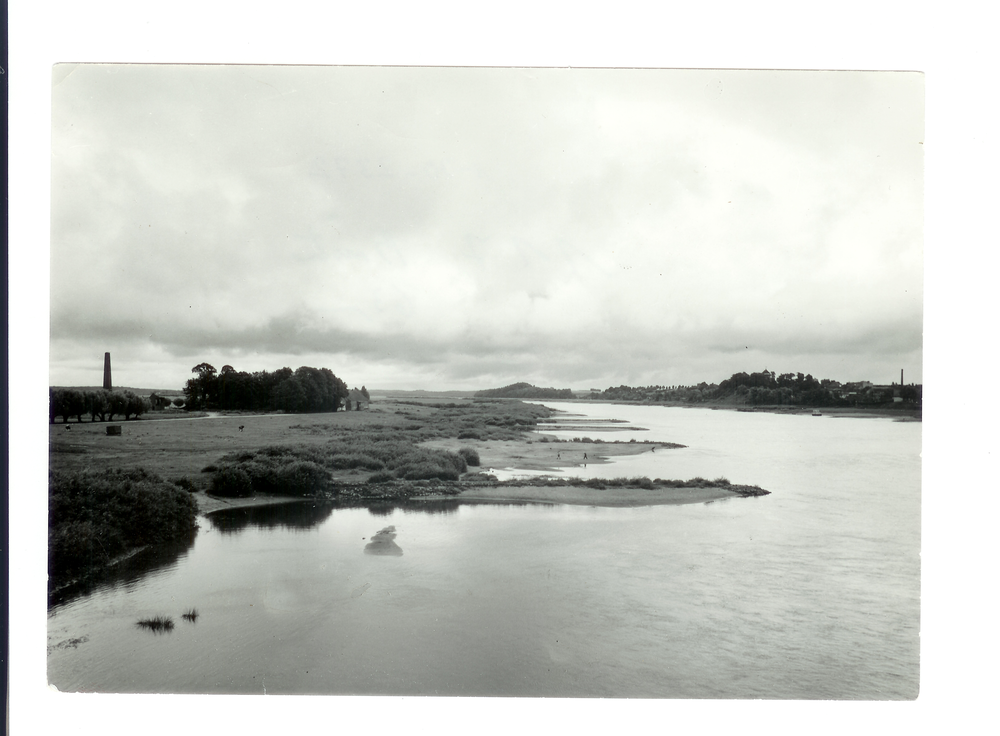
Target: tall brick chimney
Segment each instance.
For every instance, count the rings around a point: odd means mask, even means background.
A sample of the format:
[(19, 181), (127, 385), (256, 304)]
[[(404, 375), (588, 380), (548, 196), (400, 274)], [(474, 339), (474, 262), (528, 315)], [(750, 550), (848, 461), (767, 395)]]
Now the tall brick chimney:
[(112, 390), (111, 365), (111, 359), (110, 352), (106, 352), (104, 359), (104, 371), (103, 388), (106, 390)]

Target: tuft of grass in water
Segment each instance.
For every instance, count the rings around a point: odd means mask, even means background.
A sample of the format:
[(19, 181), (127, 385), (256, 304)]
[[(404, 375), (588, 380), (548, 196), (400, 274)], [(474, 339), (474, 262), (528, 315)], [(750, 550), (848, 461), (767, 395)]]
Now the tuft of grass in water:
[(195, 623), (199, 615), (197, 609), (192, 608), (182, 614), (182, 618), (190, 622)]
[(164, 616), (156, 616), (151, 618), (140, 619), (137, 623), (137, 626), (153, 631), (155, 633), (163, 633), (168, 631), (172, 631), (174, 627), (174, 623), (172, 618)]

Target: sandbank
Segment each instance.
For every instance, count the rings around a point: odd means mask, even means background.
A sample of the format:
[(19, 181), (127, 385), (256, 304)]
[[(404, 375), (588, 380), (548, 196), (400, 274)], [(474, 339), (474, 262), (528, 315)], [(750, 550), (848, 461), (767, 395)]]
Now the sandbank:
[(500, 440), (438, 439), (425, 442), (421, 446), (454, 452), (463, 447), (475, 449), (480, 457), (479, 472), (488, 473), (490, 468), (547, 471), (578, 467), (589, 464), (605, 464), (611, 462), (610, 458), (684, 447), (676, 443), (658, 442), (599, 442), (541, 441), (541, 435), (535, 434), (520, 440)]
[(633, 507), (659, 505), (675, 505), (703, 503), (724, 499), (741, 497), (740, 493), (721, 487), (707, 487), (677, 488), (659, 487), (650, 490), (639, 488), (617, 488), (597, 489), (584, 486), (485, 486), (466, 489), (456, 495), (432, 494), (413, 498), (417, 500), (440, 500), (447, 499), (475, 503), (534, 503), (580, 505), (606, 507)]

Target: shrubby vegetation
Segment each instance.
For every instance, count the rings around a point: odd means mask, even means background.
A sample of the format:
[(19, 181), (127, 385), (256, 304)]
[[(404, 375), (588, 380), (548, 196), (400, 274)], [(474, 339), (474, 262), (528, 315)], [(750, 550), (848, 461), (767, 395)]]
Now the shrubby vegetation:
[(610, 488), (639, 488), (652, 491), (657, 488), (724, 488), (745, 497), (771, 495), (768, 491), (762, 489), (758, 486), (732, 484), (728, 479), (722, 477), (711, 480), (699, 477), (683, 480), (638, 477), (596, 478), (584, 479), (577, 477), (565, 478), (561, 477), (544, 476), (535, 478), (512, 480), (496, 483), (500, 486), (533, 486), (556, 487), (562, 486), (585, 487), (603, 490)]
[(484, 390), (475, 393), (474, 396), (478, 398), (505, 398), (528, 399), (573, 399), (574, 395), (570, 389), (543, 388), (524, 382), (519, 382), (501, 388)]
[(475, 449), (464, 447), (457, 451), (460, 456), (465, 459), (468, 466), (475, 467), (480, 466), (480, 458), (478, 453)]
[(326, 368), (301, 367), (294, 371), (286, 367), (272, 372), (262, 371), (252, 373), (236, 371), (232, 366), (226, 365), (219, 371), (206, 362), (192, 368), (195, 377), (187, 381), (184, 390), (187, 409), (205, 409), (255, 411), (282, 411), (293, 413), (338, 411), (349, 393), (346, 384)]
[(116, 557), (143, 546), (182, 540), (195, 532), (197, 504), (188, 492), (154, 474), (141, 469), (103, 469), (69, 473), (51, 472), (49, 478), (49, 575), (54, 584), (108, 564)]
[(399, 439), (387, 433), (365, 433), (341, 437), (321, 446), (267, 447), (252, 451), (231, 453), (223, 457), (212, 472), (210, 493), (221, 496), (248, 496), (258, 493), (311, 496), (324, 491), (336, 493), (336, 486), (332, 480), (332, 471), (356, 469), (375, 473), (369, 481), (375, 483), (396, 480), (436, 480), (455, 481), (468, 470), (467, 462), (461, 455), (445, 451), (419, 447), (411, 442)]
[(74, 418), (81, 423), (84, 415), (89, 415), (92, 421), (112, 421), (116, 415), (122, 415), (125, 420), (136, 418), (151, 409), (150, 402), (129, 390), (119, 391), (98, 390), (86, 391), (70, 388), (49, 388), (49, 411), (50, 423), (54, 423), (57, 417), (61, 417), (65, 423)]

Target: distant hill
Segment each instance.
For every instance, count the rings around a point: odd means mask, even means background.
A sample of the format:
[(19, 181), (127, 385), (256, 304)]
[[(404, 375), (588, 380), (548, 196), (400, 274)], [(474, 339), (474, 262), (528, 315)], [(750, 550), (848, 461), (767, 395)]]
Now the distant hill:
[(543, 388), (524, 382), (520, 382), (500, 388), (478, 391), (473, 395), (477, 398), (505, 398), (528, 399), (573, 399), (575, 394), (569, 389)]

